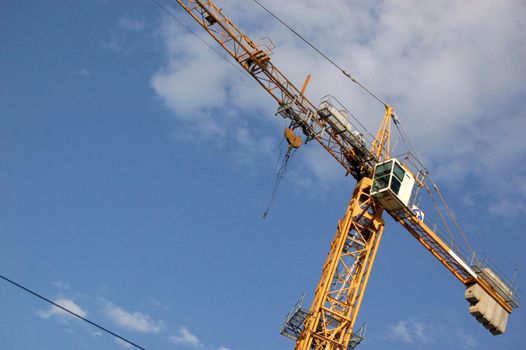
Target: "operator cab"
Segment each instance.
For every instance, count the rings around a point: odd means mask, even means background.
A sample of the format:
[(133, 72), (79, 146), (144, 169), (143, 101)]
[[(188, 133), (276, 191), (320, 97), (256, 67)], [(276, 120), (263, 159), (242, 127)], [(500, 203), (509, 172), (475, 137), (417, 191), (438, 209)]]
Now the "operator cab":
[(377, 164), (374, 171), (372, 188), (371, 189), (371, 195), (387, 210), (397, 210), (406, 207), (410, 207), (409, 204), (415, 183), (415, 179), (411, 172), (406, 169), (395, 157), (390, 160)]

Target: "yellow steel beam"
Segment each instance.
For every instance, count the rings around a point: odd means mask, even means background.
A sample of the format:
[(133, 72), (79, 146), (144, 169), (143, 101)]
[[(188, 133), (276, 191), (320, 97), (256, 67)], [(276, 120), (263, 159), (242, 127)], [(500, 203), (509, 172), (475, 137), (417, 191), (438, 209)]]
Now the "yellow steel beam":
[(303, 96), (310, 81), (311, 77), (311, 76), (309, 73), (306, 77), (305, 81), (300, 92), (301, 95)]
[(401, 224), (458, 279), (465, 285), (468, 286), (476, 282), (503, 308), (510, 314), (512, 311), (512, 307), (509, 302), (504, 299), (495, 288), (494, 288), (487, 282), (479, 277), (463, 259), (459, 254), (455, 253), (454, 249), (448, 245), (430, 228), (422, 221), (421, 221), (413, 214), (408, 211), (404, 214), (389, 212), (390, 215)]
[(352, 337), (356, 320), (383, 231), (384, 223), (381, 215), (384, 210), (377, 206), (369, 194), (372, 180), (364, 177), (358, 184), (344, 216), (340, 221), (319, 281), (309, 315), (306, 320), (304, 329), (296, 344), (295, 350), (309, 350), (313, 349), (334, 350), (346, 349)]
[(378, 161), (386, 160), (391, 158), (390, 153), (390, 126), (393, 110), (391, 106), (387, 105), (385, 113), (382, 121), (377, 132), (375, 139), (372, 144), (371, 153), (375, 156)]

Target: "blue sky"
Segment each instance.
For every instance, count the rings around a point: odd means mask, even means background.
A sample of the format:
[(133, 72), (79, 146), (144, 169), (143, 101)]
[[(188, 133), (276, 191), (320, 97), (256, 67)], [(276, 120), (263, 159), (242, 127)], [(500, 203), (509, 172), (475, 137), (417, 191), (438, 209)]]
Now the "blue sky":
[[(283, 122), (273, 115), (277, 106), (265, 92), (148, 1), (96, 0), (90, 1), (4, 1), (0, 7), (0, 205), (1, 219), (0, 272), (150, 349), (258, 350), (294, 348), (291, 341), (279, 335), (282, 320), (304, 290), (309, 304), (337, 223), (356, 184), (316, 144), (300, 149), (291, 163), (268, 219), (261, 219), (271, 193)], [(264, 2), (394, 106), (407, 130), (441, 187), (474, 246), (488, 255), (509, 276), (517, 267), (519, 288), (526, 290), (525, 276), (526, 152), (523, 142), (526, 129), (526, 111), (524, 2), (518, 1), (480, 1), (475, 5), (446, 0), (430, 3), (386, 1), (288, 1), (269, 0)], [(367, 337), (360, 349), (525, 349), (526, 312), (519, 308), (510, 316), (507, 334), (494, 338), (468, 314), (463, 286), (405, 231), (389, 219), (358, 321), (368, 323)], [(315, 103), (326, 94), (334, 94), (373, 131), (381, 119), (382, 109), (267, 15), (250, 0), (217, 2), (250, 37), (270, 37), (277, 44), (272, 60), (300, 87), (307, 73), (314, 75), (307, 93)], [(8, 349), (120, 349), (125, 346), (112, 337), (60, 313), (22, 291), (2, 282), (0, 286), (0, 347)], [(173, 11), (207, 41), (205, 34), (176, 6)]]

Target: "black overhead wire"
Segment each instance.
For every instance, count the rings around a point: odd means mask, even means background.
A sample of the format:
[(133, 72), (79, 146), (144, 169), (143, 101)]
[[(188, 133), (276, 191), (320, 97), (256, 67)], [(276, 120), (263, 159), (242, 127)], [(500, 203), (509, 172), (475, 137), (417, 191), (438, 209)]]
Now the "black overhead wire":
[(40, 299), (47, 302), (60, 309), (103, 331), (109, 334), (134, 347), (142, 350), (146, 350), (146, 349), (127, 339), (88, 319), (60, 305), (43, 296), (4, 276), (0, 274), (0, 278), (9, 283), (19, 288)]
[(332, 59), (325, 54), (319, 49), (311, 43), (289, 25), (280, 18), (275, 14), (263, 5), (257, 0), (252, 0), (268, 13), (283, 25), (314, 50), (326, 60), (343, 73), (347, 77), (361, 88), (370, 95), (382, 104), (387, 108), (387, 103), (382, 100), (374, 93), (345, 70)]

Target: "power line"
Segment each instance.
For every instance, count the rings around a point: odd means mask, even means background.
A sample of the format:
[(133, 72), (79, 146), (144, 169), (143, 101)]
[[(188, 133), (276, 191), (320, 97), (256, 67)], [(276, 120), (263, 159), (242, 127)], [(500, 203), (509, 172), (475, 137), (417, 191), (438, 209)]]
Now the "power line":
[(142, 350), (146, 350), (145, 348), (140, 346), (133, 342), (119, 335), (80, 315), (58, 304), (43, 296), (4, 276), (0, 274), (0, 278), (13, 285), (19, 288), (40, 299), (45, 301), (62, 310), (103, 331), (121, 340), (134, 347)]
[(387, 108), (387, 103), (382, 100), (375, 94), (371, 90), (361, 83), (349, 73), (340, 66), (332, 59), (322, 52), (322, 51), (312, 44), (294, 29), (275, 14), (263, 5), (257, 0), (252, 0), (268, 13), (303, 41), (320, 55), (326, 60), (339, 70), (347, 77), (361, 88), (370, 95), (382, 104)]

